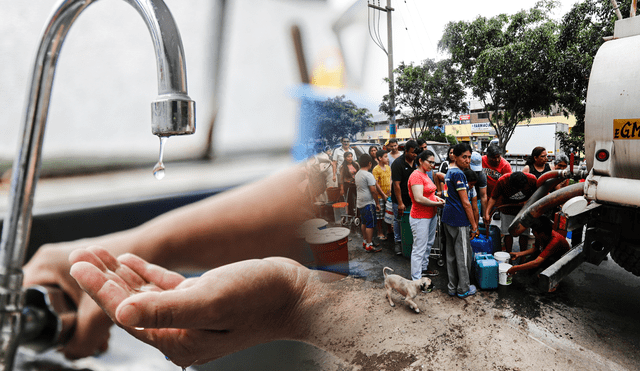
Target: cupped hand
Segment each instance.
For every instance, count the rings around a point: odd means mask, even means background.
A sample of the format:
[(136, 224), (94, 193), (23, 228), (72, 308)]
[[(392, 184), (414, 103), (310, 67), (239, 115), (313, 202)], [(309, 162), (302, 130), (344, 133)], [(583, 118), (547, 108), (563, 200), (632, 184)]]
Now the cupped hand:
[(70, 267), (69, 256), (77, 247), (70, 244), (65, 245), (45, 245), (40, 248), (23, 268), (24, 275), (23, 286), (43, 285), (58, 286), (72, 299), (77, 308), (77, 322), (73, 337), (59, 349), (67, 358), (76, 359), (93, 355), (97, 352), (107, 351), (109, 338), (109, 329), (114, 324), (95, 302), (86, 294), (69, 274)]
[(186, 279), (178, 274), (147, 262), (132, 254), (125, 254), (116, 259), (103, 249), (94, 248), (75, 252), (70, 259), (73, 263), (71, 274), (85, 291), (100, 305), (113, 321), (135, 337), (157, 348), (176, 364), (184, 367), (194, 364), (201, 364), (245, 348), (277, 339), (294, 339), (302, 317), (305, 293), (308, 289), (310, 271), (294, 261), (283, 258), (269, 258), (261, 260), (249, 260), (223, 266), (209, 271), (199, 277)]

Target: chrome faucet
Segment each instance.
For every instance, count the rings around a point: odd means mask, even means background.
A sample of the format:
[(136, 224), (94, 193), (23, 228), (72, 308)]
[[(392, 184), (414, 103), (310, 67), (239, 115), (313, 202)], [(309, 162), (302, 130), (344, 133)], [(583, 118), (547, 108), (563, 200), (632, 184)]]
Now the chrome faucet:
[[(23, 326), (24, 292), (22, 288), (23, 276), (22, 268), (28, 243), (31, 221), (34, 192), (40, 169), (42, 146), (56, 64), (64, 40), (71, 26), (83, 10), (97, 0), (61, 0), (55, 7), (43, 32), (36, 57), (23, 125), (23, 137), (13, 167), (8, 213), (4, 221), (0, 246), (0, 371), (11, 371)], [(161, 137), (195, 133), (195, 102), (190, 99), (187, 93), (186, 68), (182, 43), (175, 21), (163, 0), (124, 0), (137, 10), (144, 20), (150, 32), (154, 46), (157, 65), (158, 99), (151, 104), (153, 134)]]

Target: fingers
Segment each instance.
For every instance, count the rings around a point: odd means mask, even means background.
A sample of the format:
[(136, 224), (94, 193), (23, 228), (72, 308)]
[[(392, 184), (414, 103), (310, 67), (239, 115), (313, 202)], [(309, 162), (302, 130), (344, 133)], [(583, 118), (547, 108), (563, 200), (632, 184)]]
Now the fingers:
[(188, 289), (157, 292), (146, 292), (135, 295), (122, 302), (115, 313), (118, 322), (127, 326), (149, 328), (197, 328), (206, 325), (211, 316), (207, 311), (211, 310), (210, 306), (206, 304), (201, 296)]
[(125, 254), (117, 258), (119, 259), (117, 260), (133, 272), (139, 277), (147, 282), (153, 283), (162, 290), (174, 289), (178, 284), (182, 283), (185, 279), (182, 275), (153, 264), (151, 264), (140, 258), (132, 254)]
[(127, 267), (120, 264), (117, 259), (104, 249), (98, 246), (93, 246), (86, 249), (75, 250), (70, 254), (69, 259), (70, 263), (85, 262), (91, 264), (101, 271), (106, 278), (114, 281), (114, 282), (132, 292), (136, 289), (146, 284), (146, 283), (141, 277), (134, 273)]
[(113, 320), (115, 317), (115, 310), (121, 302), (129, 296), (128, 289), (108, 278), (108, 276), (95, 265), (85, 261), (81, 261), (73, 264), (70, 271), (70, 275), (75, 279), (83, 290), (88, 293)]

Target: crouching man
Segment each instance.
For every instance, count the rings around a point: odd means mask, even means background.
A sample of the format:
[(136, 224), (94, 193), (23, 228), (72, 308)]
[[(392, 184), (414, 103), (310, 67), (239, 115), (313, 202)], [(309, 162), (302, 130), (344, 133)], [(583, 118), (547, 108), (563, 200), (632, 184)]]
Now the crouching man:
[(566, 238), (556, 231), (552, 230), (552, 223), (548, 218), (542, 217), (538, 221), (537, 225), (532, 227), (532, 232), (536, 239), (536, 242), (534, 247), (525, 251), (519, 252), (511, 252), (510, 254), (512, 259), (531, 257), (527, 262), (511, 267), (506, 274), (512, 274), (519, 271), (535, 269), (542, 267), (547, 267), (557, 260), (563, 255), (570, 250), (570, 246)]

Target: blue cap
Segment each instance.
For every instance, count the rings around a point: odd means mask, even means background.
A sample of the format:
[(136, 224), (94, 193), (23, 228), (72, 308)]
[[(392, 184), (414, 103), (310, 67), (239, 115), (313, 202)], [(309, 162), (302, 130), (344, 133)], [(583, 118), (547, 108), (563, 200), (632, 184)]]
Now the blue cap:
[(481, 154), (477, 152), (473, 152), (471, 156), (470, 165), (471, 170), (476, 171), (482, 171), (482, 158)]

